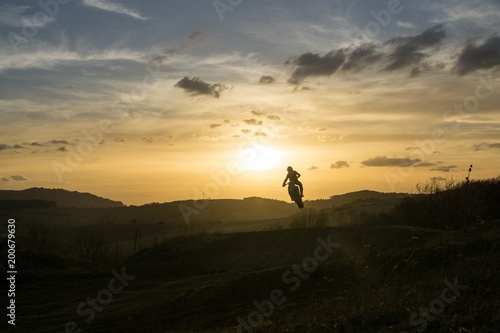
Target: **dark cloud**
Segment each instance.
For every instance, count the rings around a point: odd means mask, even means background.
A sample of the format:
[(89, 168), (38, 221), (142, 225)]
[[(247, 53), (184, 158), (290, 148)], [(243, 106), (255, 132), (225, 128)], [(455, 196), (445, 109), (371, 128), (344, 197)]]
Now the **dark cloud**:
[(13, 175), (9, 177), (11, 178), (10, 179), (14, 181), (25, 181), (29, 179), (21, 175)]
[(179, 43), (175, 46), (166, 48), (160, 52), (160, 54), (152, 56), (147, 62), (151, 65), (161, 65), (169, 59), (174, 56), (180, 54), (184, 52), (195, 42), (202, 36), (202, 31), (194, 31), (189, 34), (187, 38), (183, 42)]
[(372, 167), (376, 167), (391, 166), (389, 167), (398, 166), (404, 167), (406, 166), (410, 166), (418, 163), (422, 161), (420, 159), (400, 158), (389, 158), (385, 156), (378, 156), (361, 162), (362, 165)]
[(259, 79), (259, 83), (264, 84), (270, 84), (275, 82), (276, 80), (273, 76), (265, 75), (264, 75)]
[(480, 69), (489, 69), (500, 65), (500, 36), (493, 36), (486, 40), (483, 44), (476, 46), (473, 42), (469, 42), (462, 50), (455, 65), (454, 70), (458, 75), (465, 75), (472, 71)]
[(474, 145), (472, 146), (475, 151), (480, 151), (490, 149), (500, 149), (500, 143), (486, 143), (482, 142), (484, 143)]
[(265, 112), (252, 110), (251, 113), (254, 115), (259, 116), (263, 116), (267, 114)]
[(416, 167), (428, 167), (433, 166), (436, 164), (429, 162), (419, 162), (421, 163), (417, 163), (412, 166)]
[(154, 56), (148, 61), (150, 65), (159, 65), (163, 63), (169, 59), (174, 53), (175, 55), (175, 51), (172, 51), (171, 53), (159, 55)]
[(446, 181), (446, 178), (439, 176), (437, 177), (431, 177), (430, 179), (433, 181)]
[(414, 75), (419, 69), (415, 69), (420, 67), (423, 59), (427, 58), (430, 55), (421, 51), (433, 47), (438, 46), (446, 36), (445, 30), (441, 24), (438, 24), (426, 30), (420, 34), (415, 36), (401, 37), (396, 37), (386, 42), (386, 44), (396, 47), (388, 56), (389, 64), (383, 69), (387, 71), (393, 71), (409, 67), (413, 67)]
[(191, 40), (195, 40), (201, 36), (202, 35), (202, 31), (193, 31), (195, 32), (191, 32), (188, 37)]
[(55, 150), (62, 152), (66, 152), (67, 151), (66, 147), (62, 146), (58, 148)]
[(267, 118), (271, 120), (280, 120), (281, 118), (279, 116), (273, 115), (268, 115)]
[(192, 95), (205, 95), (212, 96), (216, 98), (219, 98), (222, 92), (228, 88), (224, 85), (219, 83), (211, 84), (204, 81), (196, 77), (190, 78), (186, 76), (175, 84), (174, 87), (182, 88), (186, 92)]
[(380, 64), (383, 66), (382, 71), (390, 71), (401, 70), (410, 68), (410, 77), (414, 77), (420, 74), (431, 70), (444, 68), (444, 63), (432, 64), (425, 61), (429, 56), (429, 50), (440, 45), (446, 36), (445, 31), (441, 23), (430, 28), (415, 36), (395, 37), (382, 44), (367, 43), (354, 48), (349, 48), (334, 50), (323, 56), (311, 53), (305, 53), (297, 57), (292, 57), (285, 62), (285, 65), (292, 67), (293, 70), (288, 82), (297, 85), (301, 83), (308, 77), (321, 76), (329, 76), (335, 73), (340, 69), (343, 73), (360, 71), (371, 65)]
[(335, 73), (343, 64), (346, 58), (343, 48), (336, 51), (332, 51), (323, 56), (311, 53), (305, 53), (297, 57), (292, 57), (285, 62), (285, 65), (290, 66), (294, 69), (288, 82), (292, 84), (300, 84), (307, 78), (311, 76), (329, 76)]
[(432, 171), (449, 172), (453, 169), (457, 167), (457, 165), (450, 165), (448, 166), (442, 166), (431, 169), (429, 170)]
[(254, 136), (258, 136), (267, 137), (267, 134), (261, 131), (258, 131), (254, 133)]
[(376, 51), (376, 46), (373, 44), (364, 44), (354, 49), (349, 55), (342, 67), (342, 71), (358, 71), (364, 68), (368, 65), (378, 61), (382, 58), (383, 54)]
[(254, 118), (250, 119), (243, 120), (246, 124), (253, 125), (262, 125), (263, 123), (262, 121), (254, 119)]
[(3, 150), (10, 149), (13, 148), (9, 145), (4, 144), (0, 144), (0, 151)]
[(12, 147), (15, 149), (25, 149), (25, 147), (19, 144), (16, 144)]
[(61, 144), (65, 144), (66, 145), (70, 143), (66, 140), (53, 140), (46, 142), (52, 144), (57, 144), (57, 145)]
[(38, 146), (36, 147), (44, 146), (44, 145), (38, 142), (33, 142), (29, 145), (34, 146)]
[(213, 129), (219, 127), (223, 125), (219, 124), (210, 124), (209, 127)]
[(313, 170), (317, 170), (319, 168), (316, 166), (310, 166), (312, 167), (308, 168), (308, 170), (313, 171)]
[(8, 182), (11, 180), (9, 178), (5, 177), (1, 177), (0, 180), (2, 182)]
[(249, 129), (242, 129), (241, 132), (245, 134), (247, 134), (251, 133), (251, 130)]
[(335, 169), (339, 169), (345, 167), (350, 167), (348, 163), (345, 161), (338, 161), (336, 162), (331, 164), (330, 167), (330, 168)]

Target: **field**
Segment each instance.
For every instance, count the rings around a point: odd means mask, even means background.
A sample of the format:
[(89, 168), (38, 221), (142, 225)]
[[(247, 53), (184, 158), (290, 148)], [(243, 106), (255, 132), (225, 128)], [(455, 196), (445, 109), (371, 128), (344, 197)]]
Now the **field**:
[(27, 269), (18, 275), (19, 290), (16, 300), (18, 307), (17, 327), (4, 332), (95, 332), (386, 332), (496, 332), (500, 329), (498, 269), (500, 265), (498, 242), (500, 229), (497, 223), (485, 223), (468, 231), (447, 231), (397, 226), (375, 227), (332, 227), (228, 233), (203, 233), (177, 236), (138, 252), (125, 260), (97, 270), (54, 256), (26, 252), (19, 254), (21, 260), (39, 263), (31, 271)]

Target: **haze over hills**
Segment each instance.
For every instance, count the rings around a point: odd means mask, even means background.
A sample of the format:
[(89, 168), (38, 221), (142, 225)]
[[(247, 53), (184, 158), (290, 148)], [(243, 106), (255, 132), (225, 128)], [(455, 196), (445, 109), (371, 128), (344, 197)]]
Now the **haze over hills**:
[(55, 202), (59, 207), (94, 208), (99, 207), (103, 208), (114, 207), (122, 207), (125, 205), (121, 202), (103, 198), (90, 193), (83, 193), (75, 191), (70, 191), (61, 189), (31, 188), (23, 190), (0, 190), (0, 200), (42, 200)]
[[(194, 201), (190, 200), (146, 204), (141, 206), (126, 206), (120, 202), (99, 197), (89, 193), (82, 193), (58, 189), (31, 188), (21, 191), (0, 191), (0, 211), (19, 214), (19, 218), (40, 221), (61, 223), (71, 225), (77, 225), (97, 223), (114, 224), (153, 224), (182, 225), (192, 223), (231, 222), (258, 223), (248, 230), (260, 230), (262, 224), (276, 223), (287, 225), (295, 214), (300, 211), (294, 203), (279, 200), (256, 197), (250, 197), (242, 199), (215, 199)], [(347, 208), (361, 211), (367, 209), (375, 213), (387, 211), (399, 203), (404, 194), (392, 193), (385, 193), (365, 190), (356, 192), (333, 196), (328, 199), (305, 201), (306, 209), (311, 208), (322, 210), (337, 208), (342, 209)]]
[[(0, 190), (0, 200), (38, 200), (51, 201), (56, 203), (58, 207), (95, 208), (127, 207), (122, 202), (105, 198), (89, 193), (84, 193), (76, 191), (71, 191), (63, 189), (33, 188), (22, 190)], [(342, 205), (349, 204), (353, 202), (367, 200), (391, 200), (403, 198), (407, 194), (401, 193), (385, 193), (369, 190), (362, 190), (331, 196), (327, 199), (305, 200), (310, 208), (329, 208)], [(241, 214), (245, 214), (246, 206), (252, 206), (256, 205), (261, 208), (270, 208), (269, 205), (273, 206), (274, 210), (278, 204), (278, 212), (289, 204), (284, 201), (253, 196), (242, 199), (210, 199), (210, 203), (216, 203), (233, 206), (235, 211), (241, 211)], [(151, 203), (139, 206), (130, 205), (130, 207), (155, 207), (163, 205), (178, 204), (184, 203), (188, 205), (194, 200), (187, 200), (185, 201), (179, 201), (160, 203)], [(199, 202), (194, 208), (199, 208), (205, 205)]]

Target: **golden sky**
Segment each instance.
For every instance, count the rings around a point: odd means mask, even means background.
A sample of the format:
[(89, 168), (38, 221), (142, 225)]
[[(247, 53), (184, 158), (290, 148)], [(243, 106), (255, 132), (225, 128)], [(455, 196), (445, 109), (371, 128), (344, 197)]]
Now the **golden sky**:
[(289, 164), (302, 175), (306, 200), (365, 189), (389, 192), (412, 192), (416, 183), (432, 179), (465, 179), (470, 164), (474, 164), (472, 179), (497, 177), (500, 158), (500, 86), (498, 76), (500, 61), (499, 4), (492, 0), (473, 4), (467, 1), (416, 1), (275, 1), (244, 1), (235, 6), (187, 1), (175, 5), (153, 0), (144, 4), (132, 1), (82, 0), (46, 9), (27, 1), (6, 1), (0, 4), (0, 189), (22, 189), (32, 187), (61, 188), (91, 193), (132, 204), (200, 198), (239, 198), (254, 196), (290, 200), (281, 185)]

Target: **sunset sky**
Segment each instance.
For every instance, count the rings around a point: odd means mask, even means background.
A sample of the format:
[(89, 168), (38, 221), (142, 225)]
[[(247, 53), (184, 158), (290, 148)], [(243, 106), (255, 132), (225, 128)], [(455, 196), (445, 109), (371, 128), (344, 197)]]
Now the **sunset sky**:
[(0, 1), (0, 189), (23, 189), (31, 187), (61, 188), (95, 194), (131, 204), (200, 198), (240, 198), (254, 196), (290, 200), (281, 185), (289, 164), (302, 175), (306, 199), (316, 199), (368, 188), (384, 192), (412, 192), (416, 183), (432, 179), (465, 179), (470, 164), (474, 164), (471, 179), (496, 178), (500, 173), (500, 1), (494, 0), (397, 1), (297, 0), (136, 1), (100, 0), (44, 0), (40, 1)]

